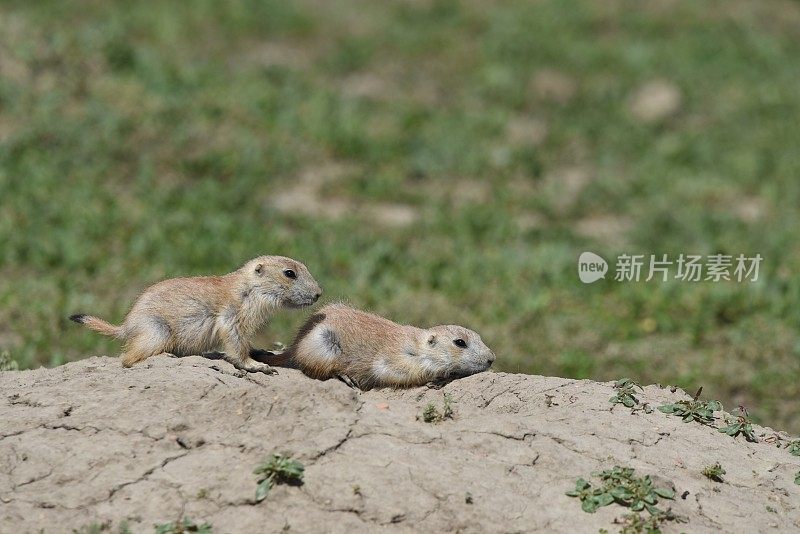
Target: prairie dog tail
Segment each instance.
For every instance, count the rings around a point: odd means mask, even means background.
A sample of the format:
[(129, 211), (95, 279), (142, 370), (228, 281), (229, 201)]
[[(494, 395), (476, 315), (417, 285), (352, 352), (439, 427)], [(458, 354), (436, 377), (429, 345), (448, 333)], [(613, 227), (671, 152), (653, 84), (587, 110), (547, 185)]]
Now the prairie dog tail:
[(92, 316), (84, 314), (74, 314), (69, 317), (69, 319), (90, 329), (111, 337), (122, 338), (122, 328), (119, 326), (113, 325), (102, 319)]
[(265, 363), (272, 366), (297, 369), (298, 367), (294, 359), (294, 352), (291, 347), (290, 348), (280, 353), (269, 352), (265, 351), (257, 354), (251, 352), (251, 357), (255, 360), (261, 363)]

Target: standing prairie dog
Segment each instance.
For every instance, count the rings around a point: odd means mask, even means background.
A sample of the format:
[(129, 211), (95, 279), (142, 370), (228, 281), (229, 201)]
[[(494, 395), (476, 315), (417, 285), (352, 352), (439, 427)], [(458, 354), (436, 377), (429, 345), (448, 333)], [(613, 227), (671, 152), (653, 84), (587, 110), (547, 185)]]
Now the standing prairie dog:
[(267, 360), (274, 364), (298, 368), (311, 377), (321, 379), (337, 377), (362, 389), (377, 387), (412, 387), (443, 379), (466, 376), (487, 370), (495, 359), (495, 355), (483, 342), (479, 334), (464, 327), (453, 325), (442, 325), (424, 329), (395, 323), (385, 318), (340, 304), (332, 304), (324, 307), (310, 317), (298, 333), (291, 346), (283, 354), (267, 356)]
[(250, 341), (279, 308), (298, 308), (308, 306), (317, 301), (322, 291), (304, 264), (286, 257), (276, 256), (261, 256), (249, 261), (239, 269), (223, 276), (204, 276), (168, 279), (150, 286), (136, 300), (121, 326), (116, 326), (96, 317), (82, 314), (72, 315), (70, 319), (100, 333), (124, 340), (122, 366), (129, 367), (156, 354), (169, 353), (179, 356), (202, 354), (222, 347), (225, 352), (224, 358), (238, 368), (247, 371), (276, 372), (268, 365), (251, 359), (252, 347)]

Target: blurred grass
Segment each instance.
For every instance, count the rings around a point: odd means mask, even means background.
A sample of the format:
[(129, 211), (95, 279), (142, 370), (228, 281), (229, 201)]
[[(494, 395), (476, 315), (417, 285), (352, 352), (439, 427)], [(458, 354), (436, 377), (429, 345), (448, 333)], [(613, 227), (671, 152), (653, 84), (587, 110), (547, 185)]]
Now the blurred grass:
[[(340, 298), (406, 323), (461, 323), (480, 331), (505, 370), (607, 380), (627, 375), (639, 381), (673, 383), (748, 408), (764, 423), (800, 432), (795, 402), (800, 392), (800, 295), (798, 225), (800, 158), (800, 4), (788, 1), (599, 2), (406, 0), (390, 3), (172, 0), (161, 2), (2, 2), (0, 13), (0, 343), (22, 366), (55, 365), (91, 354), (117, 353), (118, 344), (68, 324), (65, 316), (81, 310), (119, 322), (140, 289), (167, 276), (227, 272), (258, 253), (285, 254), (304, 261), (323, 285), (328, 299)], [(611, 258), (621, 253), (760, 253), (765, 258), (759, 283), (579, 283), (575, 263), (583, 249)], [(679, 95), (672, 109), (652, 121), (638, 118), (631, 102), (653, 81)], [(289, 340), (303, 313), (278, 316), (261, 341)]]

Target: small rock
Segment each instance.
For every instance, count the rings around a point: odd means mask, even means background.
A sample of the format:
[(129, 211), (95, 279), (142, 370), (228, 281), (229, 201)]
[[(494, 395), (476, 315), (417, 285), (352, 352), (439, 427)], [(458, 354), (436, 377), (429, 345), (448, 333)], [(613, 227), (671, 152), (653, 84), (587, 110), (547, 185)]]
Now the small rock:
[(763, 216), (766, 210), (763, 202), (758, 198), (750, 197), (741, 200), (733, 205), (733, 210), (739, 219), (746, 223), (752, 223), (757, 222), (764, 217)]
[(678, 87), (672, 83), (661, 79), (643, 84), (633, 95), (629, 103), (629, 111), (638, 120), (649, 123), (661, 121), (678, 112), (682, 102), (682, 96)]
[(414, 207), (401, 204), (382, 203), (365, 206), (364, 210), (368, 217), (381, 224), (392, 227), (403, 227), (408, 226), (416, 222), (419, 218), (419, 213)]

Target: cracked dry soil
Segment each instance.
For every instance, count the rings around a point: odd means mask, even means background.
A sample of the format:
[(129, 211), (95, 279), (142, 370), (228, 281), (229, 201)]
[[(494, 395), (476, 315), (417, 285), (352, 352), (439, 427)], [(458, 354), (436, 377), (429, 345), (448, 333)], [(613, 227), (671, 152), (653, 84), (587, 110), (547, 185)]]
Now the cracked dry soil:
[[(676, 487), (673, 511), (690, 519), (687, 524), (666, 526), (666, 532), (717, 532), (796, 531), (800, 526), (800, 486), (793, 484), (800, 460), (780, 446), (789, 436), (756, 426), (759, 443), (749, 443), (657, 411), (647, 414), (609, 405), (613, 384), (501, 373), (484, 373), (450, 383), (442, 389), (354, 391), (338, 381), (314, 381), (293, 370), (281, 370), (279, 376), (242, 375), (226, 362), (193, 357), (178, 359), (156, 357), (132, 369), (123, 369), (115, 358), (95, 357), (51, 369), (0, 373), (0, 533), (61, 533), (91, 525), (127, 522), (132, 532), (153, 532), (153, 525), (187, 517), (212, 524), (216, 533), (291, 532), (455, 531), (466, 532), (597, 532), (601, 527), (616, 532), (613, 520), (628, 511), (612, 504), (591, 515), (581, 511), (579, 500), (565, 496), (577, 478), (617, 465), (626, 465)], [(291, 453), (307, 466), (303, 486), (276, 485), (263, 503), (254, 504), (255, 466), (273, 452)], [(455, 418), (431, 425), (416, 418), (429, 401), (441, 406), (445, 391), (454, 397)], [(686, 393), (648, 385), (639, 397), (653, 406), (686, 398)], [(719, 460), (727, 471), (722, 484), (702, 476), (701, 469)]]

